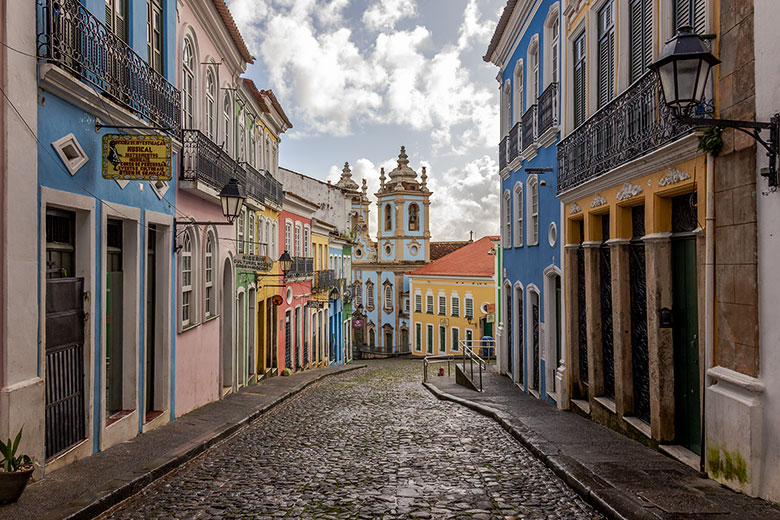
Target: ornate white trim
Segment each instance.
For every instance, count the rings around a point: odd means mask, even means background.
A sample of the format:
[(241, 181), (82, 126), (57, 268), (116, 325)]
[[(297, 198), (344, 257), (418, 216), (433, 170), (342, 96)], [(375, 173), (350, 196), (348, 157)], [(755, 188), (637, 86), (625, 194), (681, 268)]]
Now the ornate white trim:
[(663, 177), (659, 181), (659, 187), (663, 187), (669, 185), (674, 184), (683, 180), (686, 180), (690, 178), (690, 173), (674, 168), (669, 168), (668, 173)]
[(590, 205), (591, 208), (593, 208), (601, 206), (607, 204), (606, 200), (601, 194), (597, 193)]
[(569, 214), (572, 215), (578, 213), (582, 211), (581, 207), (575, 202), (573, 202), (569, 210)]
[(617, 193), (616, 197), (618, 201), (621, 201), (629, 199), (637, 195), (642, 192), (643, 188), (639, 185), (631, 184), (630, 182), (626, 182), (621, 190)]

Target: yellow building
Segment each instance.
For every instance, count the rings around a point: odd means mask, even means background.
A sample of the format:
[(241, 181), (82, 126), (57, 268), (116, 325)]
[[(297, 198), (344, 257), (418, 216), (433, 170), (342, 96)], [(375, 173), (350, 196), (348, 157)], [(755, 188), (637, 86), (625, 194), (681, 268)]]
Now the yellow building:
[(469, 344), (486, 336), (492, 337), (495, 318), (495, 275), (493, 242), (498, 237), (483, 237), (409, 274), (409, 293), (412, 297), (412, 353), (417, 356), (452, 354), (461, 354), (463, 342)]

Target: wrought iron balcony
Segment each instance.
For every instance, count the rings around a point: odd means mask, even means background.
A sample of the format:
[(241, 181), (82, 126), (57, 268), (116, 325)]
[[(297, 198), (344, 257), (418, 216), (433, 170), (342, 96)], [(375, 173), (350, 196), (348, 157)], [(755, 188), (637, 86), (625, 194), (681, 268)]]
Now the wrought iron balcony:
[(522, 151), (527, 150), (535, 142), (539, 135), (538, 126), (537, 105), (535, 103), (522, 115)]
[(236, 162), (220, 147), (199, 130), (185, 130), (181, 133), (183, 137), (182, 162), (180, 180), (187, 181), (197, 181), (202, 182), (219, 192), (231, 178), (237, 179), (242, 186), (246, 186), (246, 174), (243, 168)]
[(68, 71), (96, 88), (113, 101), (155, 125), (168, 129), (171, 133), (178, 134), (181, 128), (181, 100), (180, 91), (155, 70), (125, 42), (114, 34), (77, 0), (45, 0), (39, 21), (38, 48), (39, 57)]
[(557, 189), (559, 193), (575, 187), (612, 169), (648, 153), (692, 131), (694, 127), (680, 122), (663, 101), (659, 81), (656, 74), (648, 72), (620, 95), (593, 115), (558, 144), (558, 168)]
[(311, 276), (314, 272), (314, 259), (311, 257), (292, 257), (293, 262), (291, 268), (286, 274), (286, 278), (301, 277)]
[(510, 163), (518, 157), (519, 153), (519, 137), (521, 125), (519, 122), (514, 125), (510, 131), (508, 148), (509, 152), (508, 160)]
[(263, 189), (266, 202), (270, 201), (274, 203), (278, 206), (282, 206), (283, 200), (283, 188), (281, 183), (274, 178), (270, 172), (266, 170), (263, 180)]
[(499, 166), (501, 172), (507, 165), (507, 150), (509, 137), (507, 136), (501, 140), (499, 147)]
[(337, 280), (335, 276), (335, 272), (332, 270), (321, 270), (314, 273), (314, 279), (312, 285), (312, 291), (317, 292), (328, 291), (333, 288), (337, 287)]
[(558, 83), (551, 83), (542, 93), (538, 100), (539, 112), (538, 130), (540, 136), (548, 130), (558, 125)]
[(248, 163), (243, 161), (240, 166), (246, 171), (246, 195), (261, 203), (265, 202), (265, 193), (263, 187), (264, 176), (261, 172), (257, 170)]

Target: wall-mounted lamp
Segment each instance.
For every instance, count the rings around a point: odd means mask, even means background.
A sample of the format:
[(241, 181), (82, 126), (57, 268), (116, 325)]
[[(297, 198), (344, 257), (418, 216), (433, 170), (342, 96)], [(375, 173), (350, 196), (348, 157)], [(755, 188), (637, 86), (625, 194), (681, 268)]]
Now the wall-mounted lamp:
[[(186, 226), (193, 225), (232, 225), (235, 219), (240, 215), (245, 199), (242, 187), (235, 178), (231, 178), (228, 182), (222, 189), (219, 196), (221, 202), (222, 210), (227, 222), (198, 221), (182, 220), (174, 220), (174, 237), (178, 236), (177, 227), (180, 225)], [(177, 246), (174, 239), (174, 253), (178, 253), (182, 246)]]

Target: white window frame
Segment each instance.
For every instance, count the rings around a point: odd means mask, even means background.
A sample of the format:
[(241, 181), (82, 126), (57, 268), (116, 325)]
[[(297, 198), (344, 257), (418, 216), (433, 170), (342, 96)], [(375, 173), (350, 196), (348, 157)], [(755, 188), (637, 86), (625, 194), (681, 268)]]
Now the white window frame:
[(460, 298), (458, 292), (452, 292), (450, 296), (450, 315), (453, 317), (461, 317), (460, 308)]
[(415, 312), (420, 313), (422, 313), (422, 295), (421, 291), (417, 290), (416, 292), (415, 290)]
[[(466, 319), (470, 319), (474, 318), (474, 302), (473, 295), (469, 292), (467, 292), (464, 297), (464, 316)], [(470, 307), (470, 312), (468, 311)]]
[(210, 318), (216, 315), (216, 286), (214, 282), (216, 269), (215, 269), (217, 257), (216, 252), (216, 241), (214, 233), (209, 229), (206, 234), (206, 239), (204, 247), (204, 315), (206, 319)]
[(527, 51), (527, 59), (529, 67), (528, 84), (526, 91), (526, 106), (529, 108), (537, 104), (537, 100), (539, 95), (540, 79), (540, 66), (539, 59), (540, 51), (539, 36), (538, 33), (532, 36)]
[(441, 316), (447, 316), (447, 302), (446, 293), (443, 291), (439, 291), (437, 299), (438, 305), (437, 310), (437, 314)]
[(256, 254), (255, 231), (255, 224), (254, 226), (255, 219), (255, 215), (254, 211), (247, 211), (248, 216), (248, 220), (247, 241), (248, 241), (247, 254), (253, 255)]
[(182, 126), (186, 129), (191, 129), (195, 128), (195, 106), (194, 102), (195, 94), (195, 74), (197, 59), (194, 44), (189, 36), (185, 36), (182, 48)]
[(516, 63), (513, 74), (514, 91), (513, 100), (513, 124), (520, 122), (523, 114), (524, 100), (523, 96), (524, 90), (524, 59), (519, 59)]
[(286, 219), (285, 224), (285, 251), (287, 251), (290, 256), (294, 256), (293, 243), (293, 223), (291, 219)]
[(514, 194), (514, 206), (515, 219), (513, 237), (513, 247), (518, 248), (523, 247), (524, 234), (523, 215), (524, 215), (523, 184), (518, 181), (515, 185), (513, 190)]
[(205, 119), (205, 123), (206, 135), (212, 142), (216, 142), (216, 104), (215, 77), (211, 67), (207, 68), (204, 82), (205, 86), (205, 98), (206, 102)]
[(434, 300), (434, 296), (432, 290), (431, 292), (430, 290), (426, 292), (426, 313), (431, 315), (435, 314)]
[(198, 256), (197, 237), (194, 228), (190, 226), (184, 230), (182, 240), (182, 248), (180, 254), (180, 280), (179, 303), (179, 317), (180, 331), (198, 324), (197, 313), (197, 260)]
[(504, 216), (502, 228), (503, 245), (505, 249), (511, 248), (511, 221), (512, 217), (511, 204), (511, 197), (510, 192), (507, 188), (504, 192), (502, 202), (503, 204)]
[(225, 151), (230, 157), (234, 157), (234, 153), (232, 149), (232, 132), (233, 116), (232, 101), (229, 93), (230, 89), (226, 87), (223, 99), (223, 141), (222, 146)]
[(244, 254), (246, 249), (245, 244), (245, 220), (246, 212), (242, 209), (240, 213), (237, 225), (237, 230), (238, 254)]
[(527, 187), (527, 206), (529, 209), (529, 214), (527, 234), (527, 244), (530, 246), (538, 245), (539, 233), (539, 192), (538, 177), (534, 174), (528, 176)]
[(506, 136), (511, 128), (511, 82), (508, 77), (503, 83), (501, 101), (501, 135), (502, 137)]
[(393, 307), (392, 285), (387, 283), (384, 287), (384, 309), (392, 309)]
[(556, 3), (551, 6), (545, 19), (544, 32), (544, 41), (550, 44), (545, 44), (545, 48), (550, 50), (544, 53), (544, 88), (553, 83), (557, 83), (560, 79), (559, 70), (560, 62), (559, 58), (560, 42), (560, 20), (558, 4)]
[(294, 256), (301, 257), (303, 252), (302, 237), (302, 225), (300, 222), (296, 222), (294, 228), (294, 246), (295, 252)]

